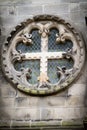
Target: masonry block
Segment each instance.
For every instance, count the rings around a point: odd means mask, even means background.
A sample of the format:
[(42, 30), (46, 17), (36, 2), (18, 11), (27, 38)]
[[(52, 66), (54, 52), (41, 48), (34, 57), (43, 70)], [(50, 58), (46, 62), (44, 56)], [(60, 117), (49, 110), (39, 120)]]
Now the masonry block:
[(49, 127), (48, 126), (50, 127), (55, 126), (56, 127), (61, 126), (61, 119), (60, 121), (58, 120), (46, 120), (48, 121), (44, 120), (46, 121), (33, 121), (31, 122), (31, 126), (32, 128), (39, 127), (47, 127), (45, 126)]
[(76, 12), (80, 10), (80, 4), (78, 3), (70, 3), (69, 6), (69, 11), (72, 12)]
[(67, 4), (54, 4), (50, 5), (45, 5), (44, 9), (44, 13), (50, 14), (48, 13), (53, 14), (63, 14), (64, 12), (64, 14), (69, 12), (69, 5)]
[(29, 15), (21, 14), (23, 15), (18, 15), (16, 16), (17, 20), (17, 23), (20, 24), (22, 22), (28, 20), (26, 19), (30, 19), (34, 16), (33, 15)]
[[(6, 6), (0, 6), (0, 15), (4, 15), (7, 16), (8, 14), (8, 8), (10, 7)], [(1, 2), (0, 1), (0, 3), (1, 3)]]
[[(2, 16), (6, 16), (10, 14), (11, 15), (16, 15), (16, 9), (14, 5), (3, 5), (1, 6), (0, 4), (0, 15)], [(0, 3), (1, 5), (1, 1)]]
[(11, 121), (9, 120), (0, 120), (0, 128), (1, 130), (4, 126), (4, 128), (9, 126), (10, 129), (10, 127)]
[(26, 97), (27, 99), (28, 94), (27, 96), (24, 92), (20, 91), (17, 89), (16, 92), (17, 96), (16, 94), (16, 97)]
[(74, 119), (70, 120), (62, 120), (62, 126), (69, 127), (67, 128), (72, 128), (73, 125), (73, 128), (78, 128), (76, 129), (81, 128), (81, 130), (82, 130), (83, 126), (84, 128), (83, 124), (83, 120), (81, 119)]
[(69, 119), (67, 120), (72, 119), (79, 119), (84, 118), (85, 114), (85, 108), (83, 107), (61, 107), (59, 108), (55, 108), (54, 110), (54, 114), (52, 115), (54, 115), (53, 119)]
[(41, 114), (40, 112), (41, 118), (41, 120), (46, 120), (49, 119), (47, 120), (54, 119), (54, 109), (48, 108), (46, 108), (42, 107), (41, 110)]
[(85, 18), (82, 11), (80, 10), (77, 11), (75, 12), (76, 11), (70, 12), (70, 17), (73, 22), (74, 20), (74, 25), (76, 23), (80, 23), (80, 24), (85, 22)]
[(74, 96), (76, 95), (72, 96), (71, 96), (67, 98), (65, 105), (67, 107), (79, 107), (83, 106), (84, 108), (84, 99), (85, 101), (84, 97), (85, 99), (84, 95), (83, 97), (79, 95), (80, 96)]
[(22, 15), (28, 15), (41, 14), (42, 12), (42, 7), (40, 6), (31, 5), (33, 6), (26, 5), (24, 6), (25, 5), (21, 6), (17, 6), (16, 8), (16, 12), (17, 11), (19, 16)]
[(41, 0), (37, 0), (39, 1), (33, 0), (32, 0), (32, 4), (36, 4), (39, 5), (37, 4), (44, 5), (49, 4), (54, 3), (52, 4), (56, 3), (56, 4), (60, 3), (60, 0), (54, 0), (48, 1), (50, 0), (43, 0), (45, 1)]
[(13, 120), (10, 125), (12, 129), (14, 129), (20, 127), (24, 128), (24, 129), (32, 127), (31, 126), (31, 122), (29, 121), (24, 122), (26, 121), (20, 121), (16, 120), (18, 121), (14, 120)]
[(10, 15), (14, 15), (12, 16), (17, 15), (16, 6), (14, 5), (10, 6), (9, 6), (8, 10), (8, 14)]
[(3, 26), (12, 26), (10, 27), (16, 26), (18, 21), (17, 20), (17, 16), (12, 16), (14, 15), (10, 16), (12, 15), (8, 15), (8, 17), (4, 16), (0, 16), (2, 20), (1, 20), (0, 24)]
[[(0, 44), (1, 46), (4, 41), (5, 39), (5, 36), (0, 36)], [(2, 30), (1, 33), (2, 35)], [(0, 49), (1, 49), (1, 48), (0, 47)]]
[(71, 86), (68, 90), (68, 96), (72, 95), (71, 96), (73, 95), (74, 96), (78, 95), (83, 97), (84, 95), (85, 97), (86, 88), (86, 84), (73, 84), (72, 87)]
[(32, 120), (40, 120), (40, 109), (36, 108), (37, 107), (33, 108), (35, 107), (29, 108), (25, 108), (27, 107), (23, 108), (19, 107), (21, 108), (16, 108), (14, 112), (14, 118), (13, 116), (14, 120), (22, 121), (25, 120), (25, 121)]
[(85, 10), (87, 10), (87, 1), (85, 2), (80, 2), (80, 9)]
[(38, 101), (40, 101), (40, 97), (31, 97), (30, 95), (28, 102), (30, 107), (34, 106), (32, 107), (39, 106), (40, 102)]
[(12, 87), (9, 83), (5, 84), (1, 84), (0, 86), (1, 92), (1, 97), (15, 97), (16, 95), (16, 89)]
[(14, 108), (14, 98), (10, 97), (12, 98), (2, 97), (0, 99), (0, 108), (7, 107), (11, 106), (10, 107), (10, 108)]
[(1, 29), (2, 36), (4, 36), (3, 42), (1, 43), (5, 42), (5, 39), (6, 41), (8, 36), (11, 32), (13, 28), (14, 30), (14, 27), (17, 25), (12, 24), (14, 25), (8, 26), (10, 25), (3, 25)]
[(15, 100), (15, 107), (29, 107), (29, 103), (27, 102), (29, 102), (27, 97), (16, 97)]
[(65, 106), (66, 98), (67, 97), (59, 97), (51, 96), (53, 97), (48, 97), (46, 100), (48, 106), (58, 107), (63, 106)]
[(83, 2), (87, 2), (86, 0), (61, 0), (61, 2), (70, 3), (76, 3)]
[(10, 122), (13, 118), (14, 114), (14, 108), (8, 107), (4, 107), (0, 108), (0, 120), (5, 121), (9, 120)]

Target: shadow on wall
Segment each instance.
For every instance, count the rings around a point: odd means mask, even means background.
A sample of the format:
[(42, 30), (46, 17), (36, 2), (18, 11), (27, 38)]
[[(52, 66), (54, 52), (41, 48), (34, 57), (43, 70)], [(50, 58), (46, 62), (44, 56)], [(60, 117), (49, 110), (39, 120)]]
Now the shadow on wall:
[(7, 82), (3, 76), (1, 68), (1, 47), (3, 43), (5, 40), (5, 36), (2, 35), (2, 25), (1, 21), (2, 21), (0, 17), (0, 129), (3, 127), (10, 126), (10, 117), (6, 111), (4, 105), (3, 98), (2, 100), (3, 97), (1, 93), (1, 87), (2, 87), (1, 83), (5, 84), (4, 83), (6, 84)]
[[(86, 94), (85, 94), (86, 96), (85, 96), (85, 105), (87, 107), (87, 87), (86, 87)], [(87, 29), (87, 17), (85, 17), (85, 21), (86, 21), (86, 29)], [(87, 44), (86, 44), (86, 50), (87, 50)], [(87, 41), (87, 36), (86, 36), (86, 41)], [(87, 57), (87, 53), (86, 53), (86, 57)], [(86, 59), (86, 62), (87, 62), (87, 59)], [(87, 79), (86, 79), (87, 82)], [(87, 34), (86, 34), (87, 35)], [(86, 64), (87, 64), (87, 63)], [(87, 83), (86, 84), (87, 84)], [(87, 114), (86, 115), (87, 115)]]
[(5, 89), (3, 88), (1, 88), (2, 87), (3, 87), (1, 84), (6, 84), (6, 81), (3, 76), (1, 71), (1, 67), (0, 69), (0, 130), (3, 126), (4, 127), (9, 126), (10, 127), (11, 118), (8, 113), (7, 110), (10, 109), (5, 107), (5, 103), (3, 102), (3, 98), (4, 100), (7, 98), (4, 98), (1, 92), (1, 89)]
[(4, 104), (1, 97), (0, 98), (0, 107), (1, 105), (0, 110), (0, 128), (8, 126), (10, 126), (10, 121), (11, 123), (10, 118), (7, 112), (5, 112), (5, 107), (2, 107)]
[[(87, 77), (86, 77), (86, 91), (85, 91), (84, 103), (86, 108), (86, 114), (85, 114), (85, 118), (84, 118), (84, 127), (85, 127), (85, 130), (87, 130)], [(86, 53), (86, 67), (87, 67), (87, 53)], [(87, 52), (87, 44), (86, 44), (86, 52)], [(87, 71), (86, 71), (86, 74), (87, 74)], [(87, 21), (86, 21), (87, 22)], [(86, 24), (87, 24), (87, 23)]]

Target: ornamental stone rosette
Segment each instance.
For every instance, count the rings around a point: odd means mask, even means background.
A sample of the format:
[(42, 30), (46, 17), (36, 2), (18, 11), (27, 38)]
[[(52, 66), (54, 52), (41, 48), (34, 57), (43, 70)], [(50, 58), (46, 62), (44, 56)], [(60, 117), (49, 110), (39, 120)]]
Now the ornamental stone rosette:
[[(20, 90), (27, 93), (35, 95), (47, 95), (59, 92), (59, 91), (64, 89), (70, 85), (76, 78), (80, 73), (84, 64), (85, 58), (85, 49), (84, 44), (80, 36), (73, 27), (62, 19), (56, 16), (50, 15), (38, 15), (30, 19), (29, 19), (25, 22), (23, 22), (19, 25), (15, 27), (15, 28), (7, 39), (7, 41), (3, 44), (2, 49), (2, 69), (4, 73), (4, 74), (11, 83)], [(51, 80), (49, 74), (48, 75), (49, 66), (48, 64), (50, 60), (61, 60), (64, 59), (69, 61), (72, 60), (73, 64), (73, 66), (72, 67), (67, 69), (67, 67), (65, 66), (60, 66), (56, 65), (56, 70), (53, 74), (55, 73), (56, 77), (56, 82), (51, 82)], [(18, 64), (22, 64), (22, 62), (29, 61), (34, 61), (36, 60), (40, 61), (39, 62), (39, 68), (36, 64), (36, 69), (38, 67), (39, 73), (36, 77), (36, 82), (31, 84), (30, 80), (34, 78), (35, 72), (32, 74), (33, 65), (32, 64), (32, 68), (27, 66), (28, 67), (19, 67), (19, 70), (16, 69), (15, 64), (20, 63)], [(60, 50), (49, 51), (49, 38), (51, 34), (51, 33), (52, 28), (53, 29), (57, 30), (54, 37), (54, 31), (52, 35), (53, 36), (55, 40), (55, 48), (60, 45), (60, 46), (65, 45), (68, 40), (72, 43), (72, 47), (68, 46), (64, 49), (59, 51)], [(25, 52), (20, 49), (17, 49), (18, 45), (19, 47), (20, 42), (25, 46), (30, 48), (30, 50)], [(38, 51), (32, 50), (35, 48), (31, 47), (34, 45), (39, 47), (40, 44), (40, 51), (36, 50)], [(37, 32), (32, 33), (36, 28)], [(34, 39), (37, 34), (37, 39)], [(35, 44), (40, 43), (39, 46)]]

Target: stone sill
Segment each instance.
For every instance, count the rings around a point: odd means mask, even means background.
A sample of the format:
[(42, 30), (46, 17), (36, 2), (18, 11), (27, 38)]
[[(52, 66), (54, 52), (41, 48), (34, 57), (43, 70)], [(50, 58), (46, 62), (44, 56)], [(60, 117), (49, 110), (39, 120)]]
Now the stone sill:
[(87, 127), (87, 122), (84, 121), (84, 125), (82, 120), (72, 120), (70, 121), (30, 121), (32, 122), (28, 121), (23, 121), (25, 122), (21, 121), (17, 121), (9, 122), (11, 121), (7, 122), (0, 122), (0, 130), (5, 130), (3, 129), (8, 130), (12, 130), (12, 129), (14, 130), (19, 129), (23, 130), (21, 129), (36, 130), (57, 130), (55, 129), (61, 130), (65, 130), (63, 129), (70, 130), (87, 130), (83, 128), (85, 127), (83, 126)]
[(84, 127), (85, 126), (44, 126), (40, 127), (36, 126), (35, 127), (21, 126), (15, 126), (9, 127), (7, 126), (3, 127), (5, 126), (1, 127), (0, 126), (0, 130), (17, 130), (15, 129), (20, 130), (20, 129), (23, 130), (58, 130), (56, 129), (61, 130), (67, 129), (65, 130), (85, 130)]
[(14, 128), (6, 127), (0, 127), (0, 130), (86, 130), (86, 129), (82, 127), (80, 128), (75, 128), (77, 127), (73, 128), (62, 127), (64, 128), (58, 127), (59, 128), (55, 127), (40, 127), (42, 128), (34, 127), (36, 128), (23, 127), (19, 126), (21, 127), (12, 127)]

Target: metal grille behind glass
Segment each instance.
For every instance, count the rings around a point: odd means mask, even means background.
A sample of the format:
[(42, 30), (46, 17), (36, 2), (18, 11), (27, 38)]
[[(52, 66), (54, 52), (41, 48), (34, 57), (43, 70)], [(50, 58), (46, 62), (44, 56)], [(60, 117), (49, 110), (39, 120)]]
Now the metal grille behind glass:
[(41, 37), (39, 33), (38, 34), (38, 29), (35, 29), (31, 31), (32, 37), (32, 39), (33, 43), (31, 44), (25, 45), (25, 44), (21, 42), (18, 44), (16, 49), (18, 50), (16, 51), (22, 50), (20, 51), (24, 53), (27, 52), (40, 52), (41, 50)]
[(72, 59), (66, 60), (68, 59), (61, 59), (57, 60), (53, 59), (55, 60), (48, 60), (48, 76), (51, 83), (53, 84), (58, 82), (59, 78), (57, 74), (57, 66), (60, 67), (64, 67), (65, 65), (66, 69), (71, 69), (72, 68), (74, 63)]
[(40, 60), (27, 60), (29, 61), (16, 62), (15, 64), (15, 68), (17, 71), (21, 71), (21, 68), (29, 68), (31, 71), (31, 77), (32, 78), (28, 79), (29, 83), (34, 84), (38, 82), (37, 79), (37, 78), (40, 74)]
[[(55, 83), (58, 82), (59, 78), (57, 74), (57, 66), (61, 67), (65, 66), (67, 70), (68, 69), (72, 68), (74, 63), (72, 59), (68, 60), (66, 59), (54, 60), (56, 59), (52, 60), (48, 60), (48, 76), (51, 83)], [(70, 40), (66, 40), (65, 43), (60, 43), (62, 42), (58, 43), (56, 41), (56, 34), (59, 34), (59, 32), (56, 28), (52, 28), (50, 31), (50, 34), (48, 40), (48, 50), (49, 52), (53, 52), (56, 51), (54, 52), (64, 51), (68, 49), (71, 49), (73, 45), (73, 44)]]
[(56, 41), (56, 34), (59, 34), (59, 31), (56, 29), (54, 28), (50, 30), (50, 34), (48, 40), (48, 51), (52, 51), (50, 52), (55, 51), (64, 51), (69, 48), (70, 50), (72, 48), (73, 44), (70, 40), (66, 40), (65, 43), (60, 43), (62, 42), (58, 43)]
[[(19, 70), (20, 72), (21, 68), (29, 68), (31, 71), (31, 77), (32, 78), (28, 79), (29, 83), (34, 84), (38, 82), (37, 79), (37, 78), (40, 74), (40, 60), (35, 60), (37, 59), (33, 60), (29, 60), (27, 61), (17, 62), (15, 64), (15, 68), (18, 72)], [(33, 44), (30, 44), (26, 45), (22, 42), (19, 43), (16, 48), (18, 52), (20, 50), (22, 53), (31, 52), (29, 53), (34, 52), (40, 52), (41, 50), (41, 37), (38, 32), (38, 29), (35, 29), (31, 31)]]
[[(47, 72), (50, 82), (53, 84), (57, 82), (58, 82), (59, 78), (57, 75), (57, 66), (61, 67), (64, 66), (67, 68), (65, 69), (69, 69), (73, 67), (73, 63), (74, 64), (72, 59), (69, 60), (65, 59), (56, 60), (54, 59), (52, 60), (48, 59), (48, 68)], [(62, 42), (58, 43), (56, 41), (56, 34), (59, 34), (59, 31), (56, 29), (54, 28), (50, 30), (50, 34), (48, 38), (48, 54), (49, 52), (53, 52), (56, 51), (54, 52), (64, 51), (69, 48), (72, 48), (73, 44), (71, 41), (67, 40), (66, 39), (65, 43), (60, 43)], [(37, 79), (37, 78), (40, 74), (40, 60), (29, 60), (27, 61), (22, 61), (22, 63), (17, 62), (15, 65), (15, 69), (19, 71), (20, 71), (20, 69), (24, 67), (24, 68), (28, 68), (31, 69), (32, 73), (31, 74), (31, 79), (27, 80), (30, 82), (28, 83), (34, 84), (38, 82)], [(24, 53), (29, 52), (40, 52), (41, 50), (41, 37), (39, 33), (38, 34), (38, 29), (35, 29), (31, 31), (33, 44), (31, 45), (25, 45), (25, 44), (20, 42), (17, 46), (17, 51), (21, 50), (22, 54), (24, 51)]]

